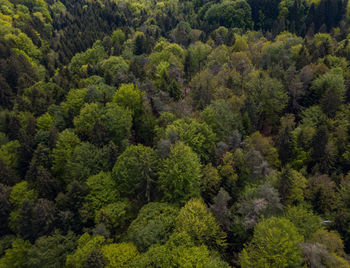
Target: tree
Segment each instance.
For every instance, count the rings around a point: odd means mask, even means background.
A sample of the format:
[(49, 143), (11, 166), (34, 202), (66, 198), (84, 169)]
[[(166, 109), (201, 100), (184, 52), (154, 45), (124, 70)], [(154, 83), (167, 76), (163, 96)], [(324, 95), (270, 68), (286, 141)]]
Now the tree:
[(127, 233), (129, 240), (133, 242), (137, 247), (140, 252), (145, 252), (151, 246), (156, 244), (160, 245), (165, 243), (169, 238), (175, 228), (175, 221), (179, 211), (176, 207), (165, 203), (149, 203), (141, 208), (139, 212), (137, 217), (130, 225), (128, 229)]
[(307, 179), (302, 175), (302, 174), (288, 166), (282, 170), (281, 179), (279, 183), (279, 192), (281, 196), (282, 202), (285, 205), (294, 205), (299, 204), (304, 201), (304, 192), (306, 188)]
[(142, 97), (143, 93), (140, 91), (138, 87), (134, 86), (134, 84), (123, 84), (118, 89), (113, 97), (113, 101), (117, 104), (122, 107), (127, 108), (132, 112), (133, 116), (139, 116), (142, 110)]
[(101, 108), (95, 103), (86, 103), (81, 109), (79, 115), (74, 118), (74, 121), (75, 131), (84, 139), (91, 137), (93, 133), (94, 124), (101, 118)]
[(107, 56), (101, 41), (96, 41), (93, 46), (93, 47), (89, 49), (82, 53), (78, 53), (72, 58), (70, 63), (69, 65), (69, 69), (70, 71), (79, 73), (83, 68), (82, 68), (85, 64), (85, 66), (89, 65), (93, 65), (106, 58)]
[(227, 101), (221, 99), (213, 102), (202, 111), (201, 116), (204, 120), (217, 136), (220, 139), (227, 139), (232, 136), (234, 131), (241, 129), (241, 123), (240, 118), (238, 114), (234, 112), (231, 106)]
[(209, 249), (205, 245), (197, 246), (195, 244), (188, 233), (183, 232), (181, 233), (174, 233), (169, 239), (165, 245), (159, 245), (151, 247), (146, 253), (138, 255), (133, 264), (134, 267), (153, 267), (157, 268), (168, 267), (193, 267), (198, 266), (207, 268), (211, 267), (216, 268), (229, 268), (228, 264), (218, 258), (211, 255)]
[(2, 236), (6, 234), (9, 230), (8, 231), (9, 218), (11, 211), (12, 207), (9, 198), (10, 200), (10, 188), (2, 184), (0, 184), (0, 235)]
[(107, 59), (100, 62), (101, 67), (104, 73), (105, 74), (109, 72), (115, 75), (116, 74), (118, 74), (118, 72), (125, 73), (128, 69), (129, 66), (128, 65), (122, 57), (121, 57), (112, 56)]
[(226, 246), (226, 235), (220, 228), (220, 226), (214, 217), (201, 199), (192, 199), (186, 203), (186, 204), (180, 211), (178, 216), (176, 219), (176, 232), (185, 232), (189, 234), (197, 245), (203, 244), (207, 245), (209, 249), (218, 250), (223, 250)]
[(122, 46), (125, 41), (126, 38), (124, 32), (120, 29), (116, 29), (112, 34), (111, 38), (113, 46), (113, 53), (114, 55), (118, 55), (120, 54), (122, 50)]
[(184, 21), (180, 21), (182, 22), (179, 22), (174, 30), (173, 30), (171, 34), (172, 38), (175, 42), (176, 43), (180, 44), (186, 47), (188, 44), (190, 40), (190, 36), (191, 28), (190, 24)]
[(140, 55), (146, 52), (147, 50), (147, 46), (145, 34), (142, 32), (136, 32), (133, 42), (134, 50), (133, 50), (135, 55)]
[(208, 105), (211, 103), (215, 91), (218, 86), (218, 82), (217, 80), (209, 69), (205, 69), (205, 70), (198, 73), (194, 76), (190, 83), (191, 89), (190, 94), (193, 102), (193, 106), (198, 109), (203, 109)]
[(299, 244), (303, 242), (303, 237), (298, 232), (295, 226), (288, 220), (284, 218), (279, 218), (273, 217), (266, 220), (262, 220), (255, 228), (253, 238), (251, 242), (245, 246), (239, 257), (240, 259), (240, 263), (243, 268), (248, 267), (280, 267), (297, 266), (301, 265), (302, 260), (301, 251)]
[(294, 137), (292, 131), (293, 131), (295, 127), (294, 116), (292, 115), (287, 115), (289, 116), (282, 117), (281, 120), (281, 124), (278, 135), (276, 139), (276, 144), (278, 148), (279, 158), (280, 156), (281, 161), (284, 165), (292, 160), (295, 154), (295, 142)]
[(187, 50), (186, 58), (184, 68), (184, 70), (187, 76), (188, 80), (190, 80), (192, 76), (193, 75), (199, 71), (201, 71), (205, 64), (204, 64), (207, 57), (210, 54), (211, 48), (210, 46), (199, 41), (195, 43), (190, 45)]
[(119, 194), (118, 186), (112, 178), (110, 173), (100, 172), (99, 174), (92, 176), (87, 179), (86, 184), (89, 190), (88, 194), (85, 198), (88, 208), (94, 213), (103, 207), (109, 204), (119, 201), (120, 192)]
[(343, 242), (340, 236), (337, 232), (331, 230), (331, 231), (326, 230), (320, 228), (319, 230), (312, 235), (312, 242), (323, 244), (327, 249), (330, 252), (338, 255), (339, 256), (343, 256), (345, 255)]
[(19, 161), (18, 157), (18, 153), (17, 153), (20, 147), (20, 143), (16, 140), (15, 141), (11, 141), (0, 147), (0, 160), (2, 160), (5, 164), (14, 169), (15, 169), (18, 167)]
[(66, 165), (66, 169), (69, 169), (69, 174), (65, 174), (65, 179), (69, 182), (73, 179), (80, 181), (86, 181), (90, 176), (98, 174), (99, 172), (108, 170), (109, 167), (108, 162), (109, 153), (106, 147), (102, 148), (101, 149), (87, 142), (83, 142), (75, 147), (72, 155), (70, 161)]
[(85, 99), (87, 95), (88, 89), (86, 88), (82, 88), (84, 89), (73, 89), (69, 91), (66, 97), (66, 101), (61, 103), (62, 108), (66, 117), (68, 117), (72, 115), (74, 116), (78, 115), (81, 109), (84, 105), (85, 103)]
[(286, 218), (292, 222), (298, 230), (299, 233), (304, 236), (305, 240), (309, 240), (313, 235), (315, 232), (322, 228), (322, 220), (320, 216), (316, 215), (311, 211), (313, 210), (309, 210), (301, 206), (291, 206), (293, 207), (288, 207), (286, 211), (285, 212), (285, 218)]
[(257, 108), (257, 112), (259, 116), (259, 121), (260, 127), (265, 126), (271, 124), (276, 124), (278, 117), (282, 112), (286, 106), (288, 102), (288, 97), (287, 93), (284, 89), (282, 84), (279, 80), (262, 75), (264, 74), (259, 74), (252, 78), (249, 82), (247, 86), (250, 91), (250, 95)]
[(96, 212), (95, 220), (95, 224), (104, 224), (108, 231), (112, 234), (115, 234), (117, 238), (121, 235), (127, 225), (128, 225), (132, 218), (133, 214), (131, 203), (127, 201), (118, 201), (120, 202), (111, 203), (106, 205)]
[(321, 106), (323, 111), (330, 117), (334, 117), (337, 110), (342, 103), (344, 99), (345, 88), (344, 84), (344, 80), (343, 76), (339, 70), (336, 69), (323, 75), (313, 81), (311, 86), (311, 90), (309, 98), (314, 104), (321, 100)]
[[(124, 107), (113, 103), (108, 103), (102, 116), (102, 131), (104, 131), (103, 126), (107, 130), (108, 138), (113, 141), (117, 145), (124, 145), (128, 140), (131, 134), (132, 121), (132, 117), (134, 110), (129, 110), (127, 106), (123, 108)], [(96, 124), (95, 126), (95, 132), (97, 129)], [(131, 103), (128, 104), (132, 105)], [(124, 100), (127, 101), (129, 100)]]
[(198, 156), (193, 152), (191, 148), (180, 142), (174, 144), (171, 148), (167, 158), (162, 163), (158, 173), (159, 175), (159, 187), (163, 194), (163, 200), (173, 203), (182, 204), (186, 203), (190, 198), (199, 196), (200, 192), (201, 166)]
[(234, 155), (230, 152), (226, 152), (222, 157), (220, 160), (220, 164), (218, 168), (219, 173), (222, 178), (222, 184), (224, 188), (227, 192), (233, 196), (236, 192), (237, 188), (238, 175), (236, 171), (235, 166)]
[(112, 244), (106, 245), (101, 248), (101, 251), (103, 255), (106, 259), (106, 265), (103, 267), (110, 268), (118, 267), (123, 268), (132, 267), (131, 262), (137, 257), (138, 253), (138, 252), (135, 246), (131, 243), (120, 243), (118, 244)]
[(19, 179), (13, 170), (1, 159), (0, 160), (0, 183), (11, 186), (19, 182)]
[(77, 243), (78, 247), (74, 253), (67, 256), (65, 265), (68, 267), (82, 268), (85, 267), (86, 262), (89, 256), (93, 250), (100, 249), (103, 245), (106, 239), (102, 236), (95, 236), (91, 237), (88, 233), (84, 233), (78, 240)]
[(138, 197), (139, 200), (150, 202), (155, 196), (155, 185), (157, 177), (158, 163), (158, 157), (152, 148), (144, 146), (140, 144), (140, 145), (128, 147), (118, 158), (113, 168), (112, 176), (117, 185), (122, 196), (129, 197)]
[(219, 192), (222, 178), (220, 176), (218, 170), (209, 163), (209, 164), (204, 167), (203, 168), (203, 172), (202, 170), (203, 175), (201, 183), (201, 191), (202, 195), (205, 199), (206, 200), (210, 202), (217, 193)]
[(260, 132), (254, 132), (247, 140), (248, 144), (252, 146), (253, 146), (256, 151), (260, 152), (263, 158), (267, 161), (269, 165), (276, 168), (280, 166), (280, 162), (278, 158), (278, 154), (276, 148), (272, 145), (272, 141), (270, 138), (262, 136)]
[(73, 154), (75, 147), (81, 143), (79, 139), (75, 134), (68, 130), (64, 130), (64, 131), (60, 133), (57, 141), (56, 146), (53, 150), (52, 155), (53, 159), (52, 172), (58, 176), (64, 177), (65, 174), (67, 174), (66, 166), (67, 164), (70, 160)]
[(37, 118), (37, 125), (40, 130), (49, 130), (54, 124), (54, 119), (50, 114), (46, 112), (46, 113)]
[(57, 232), (50, 236), (45, 236), (41, 237), (36, 240), (34, 245), (30, 249), (28, 255), (29, 255), (28, 262), (29, 267), (38, 268), (44, 267), (47, 268), (61, 267), (64, 266), (66, 260), (66, 256), (73, 253), (75, 249), (76, 245), (76, 237), (74, 233), (70, 231), (67, 235), (63, 235)]
[(165, 132), (165, 137), (168, 139), (175, 135), (180, 141), (184, 142), (187, 146), (191, 147), (194, 152), (200, 157), (203, 162), (207, 163), (210, 159), (212, 154), (214, 153), (216, 137), (209, 126), (205, 123), (201, 123), (194, 119), (188, 117), (184, 117), (186, 118), (176, 120), (166, 127)]
[(237, 209), (237, 213), (240, 217), (240, 224), (242, 224), (245, 230), (252, 230), (259, 221), (262, 216), (268, 218), (274, 216), (278, 216), (283, 208), (280, 202), (280, 198), (277, 190), (267, 183), (258, 186), (257, 187), (247, 186), (241, 197), (236, 205)]
[(56, 225), (56, 208), (53, 202), (45, 199), (40, 199), (35, 203), (31, 200), (27, 200), (23, 201), (22, 205), (19, 211), (18, 222), (18, 232), (23, 238), (28, 239), (33, 243), (39, 236), (49, 235), (53, 230)]
[(30, 189), (29, 185), (27, 181), (23, 181), (19, 183), (12, 187), (12, 190), (10, 196), (10, 201), (12, 205), (16, 208), (19, 208), (24, 200), (36, 200), (37, 198), (37, 193), (34, 189)]
[(213, 198), (213, 204), (210, 206), (210, 210), (223, 229), (227, 232), (229, 229), (232, 222), (232, 217), (231, 212), (228, 207), (228, 202), (232, 199), (228, 193), (222, 188), (221, 188), (217, 195)]
[(319, 213), (328, 215), (332, 213), (336, 209), (338, 197), (339, 197), (336, 192), (336, 186), (335, 182), (330, 179), (327, 175), (316, 175), (308, 179), (307, 183), (307, 187), (305, 190), (305, 199), (311, 202), (313, 206), (314, 211)]
[(58, 214), (58, 223), (63, 231), (67, 231), (70, 229), (78, 233), (82, 226), (82, 221), (81, 216), (79, 212), (85, 200), (85, 198), (88, 193), (87, 187), (85, 183), (79, 182), (75, 180), (68, 185), (66, 189), (65, 193), (59, 193), (55, 200), (57, 207), (59, 211)]
[(252, 27), (251, 9), (248, 3), (244, 0), (239, 0), (237, 1), (230, 1), (219, 4), (215, 4), (211, 6), (205, 14), (205, 20), (210, 24), (219, 25), (224, 26), (228, 28), (234, 27), (248, 29)]
[(30, 256), (29, 254), (30, 254), (31, 245), (29, 241), (26, 241), (20, 238), (18, 238), (14, 240), (12, 244), (12, 248), (8, 249), (5, 251), (5, 255), (0, 259), (0, 266), (6, 268), (19, 267), (28, 268), (30, 267), (27, 262)]

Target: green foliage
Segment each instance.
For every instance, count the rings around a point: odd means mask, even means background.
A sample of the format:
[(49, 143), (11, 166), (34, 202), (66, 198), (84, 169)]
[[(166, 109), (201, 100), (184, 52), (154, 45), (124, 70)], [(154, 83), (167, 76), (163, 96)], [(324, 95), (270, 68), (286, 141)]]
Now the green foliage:
[(277, 218), (273, 217), (262, 221), (255, 227), (252, 241), (246, 245), (244, 250), (240, 254), (240, 263), (242, 267), (282, 267), (297, 266), (301, 265), (302, 258), (301, 257), (301, 251), (299, 244), (303, 242), (303, 237), (298, 232), (295, 226), (288, 220), (284, 218)]
[(276, 79), (264, 76), (260, 74), (255, 76), (249, 82), (247, 86), (250, 90), (251, 97), (253, 101), (256, 106), (258, 116), (259, 116), (261, 121), (266, 124), (270, 123), (276, 123), (278, 117), (282, 112), (286, 106), (288, 102), (288, 96), (281, 83), (281, 82)]
[(132, 210), (130, 202), (126, 201), (118, 201), (120, 202), (112, 203), (108, 204), (96, 212), (95, 221), (96, 224), (104, 224), (111, 233), (116, 233), (118, 237), (120, 234), (131, 219), (131, 210)]
[(120, 29), (118, 29), (113, 32), (111, 37), (112, 41), (113, 42), (117, 44), (118, 45), (122, 45), (124, 43), (125, 39), (126, 38), (124, 32)]
[(128, 267), (132, 267), (131, 263), (138, 254), (138, 252), (135, 246), (131, 243), (121, 243), (117, 244), (112, 244), (106, 245), (101, 248), (102, 255), (107, 259), (105, 267), (108, 268), (119, 267), (123, 268)]
[(38, 194), (34, 189), (30, 189), (29, 185), (27, 181), (22, 181), (13, 186), (9, 199), (10, 202), (14, 209), (11, 211), (9, 219), (9, 228), (14, 231), (19, 231), (19, 227), (21, 223), (21, 217), (20, 213), (22, 208), (23, 203), (28, 200), (33, 201), (37, 200), (38, 196)]
[(132, 84), (123, 84), (116, 92), (114, 96), (113, 97), (113, 102), (114, 102), (120, 106), (126, 108), (128, 108), (133, 114), (135, 116), (139, 115), (142, 109), (142, 97), (143, 93), (136, 87)]
[(202, 245), (200, 246), (196, 246), (187, 233), (182, 232), (173, 234), (165, 245), (152, 247), (145, 253), (138, 256), (133, 264), (134, 267), (154, 267), (158, 268), (165, 267), (192, 267), (196, 266), (205, 267), (226, 268), (230, 266), (218, 258), (213, 256), (206, 246)]
[(236, 205), (238, 210), (237, 211), (241, 219), (240, 221), (246, 231), (247, 230), (252, 229), (257, 224), (259, 220), (263, 217), (267, 218), (273, 216), (277, 216), (281, 213), (283, 208), (280, 202), (280, 198), (278, 193), (276, 189), (272, 187), (269, 183), (265, 183), (258, 186), (257, 187), (247, 186), (240, 199)]
[(128, 65), (124, 60), (122, 57), (121, 57), (112, 56), (107, 59), (100, 62), (101, 66), (102, 69), (104, 73), (111, 72), (109, 73), (115, 74), (119, 72), (126, 72), (129, 66)]
[(107, 57), (104, 48), (99, 40), (93, 45), (94, 46), (86, 51), (86, 52), (82, 53), (78, 53), (73, 57), (69, 66), (69, 68), (72, 72), (76, 72), (83, 71), (87, 68), (88, 65), (92, 65), (96, 64)]
[(18, 164), (18, 157), (17, 152), (20, 146), (20, 144), (16, 139), (15, 141), (11, 141), (5, 144), (0, 147), (0, 159), (6, 164), (10, 167), (15, 168), (13, 169), (17, 168)]
[(99, 174), (92, 176), (87, 179), (86, 184), (89, 190), (89, 194), (87, 195), (85, 199), (89, 208), (90, 209), (95, 212), (105, 206), (112, 203), (119, 201), (119, 197), (120, 195), (118, 190), (118, 186), (112, 178), (110, 173), (100, 172)]
[(237, 0), (235, 1), (226, 1), (220, 4), (215, 4), (211, 6), (205, 14), (205, 18), (208, 23), (212, 24), (216, 23), (226, 27), (236, 27), (241, 28), (248, 29), (252, 27), (251, 13), (251, 9), (248, 3), (244, 0)]
[(264, 158), (269, 164), (271, 166), (276, 168), (280, 166), (280, 162), (278, 158), (278, 154), (276, 148), (273, 147), (271, 139), (270, 139), (266, 137), (262, 136), (260, 132), (255, 132), (249, 137), (248, 142), (248, 143), (254, 147), (254, 149), (261, 153), (261, 154)]
[(26, 241), (20, 238), (18, 238), (13, 241), (12, 246), (11, 248), (5, 251), (5, 255), (0, 259), (0, 266), (5, 268), (20, 267), (30, 267), (27, 262), (29, 257), (30, 257), (30, 253), (31, 245), (29, 241)]
[(206, 123), (201, 123), (194, 119), (186, 117), (187, 118), (180, 119), (173, 122), (172, 124), (168, 125), (165, 131), (166, 138), (171, 139), (171, 136), (176, 136), (180, 141), (184, 142), (187, 146), (191, 147), (194, 152), (199, 156), (203, 162), (208, 162), (211, 154), (213, 154), (215, 147), (216, 136), (215, 135)]
[(100, 249), (103, 245), (106, 239), (102, 236), (93, 236), (91, 237), (88, 233), (84, 233), (78, 240), (77, 242), (78, 246), (76, 250), (73, 254), (68, 255), (66, 261), (65, 266), (68, 267), (82, 268), (85, 267), (85, 263), (87, 260), (91, 252), (96, 249)]
[[(0, 237), (0, 267), (215, 267), (349, 267), (350, 224), (350, 150), (349, 73), (350, 45), (348, 31), (350, 5), (344, 0), (196, 0), (192, 1), (170, 0), (86, 0), (82, 1), (38, 0), (0, 0)], [(77, 242), (77, 235), (85, 233)]]
[(88, 89), (84, 88), (85, 89), (73, 89), (69, 91), (66, 97), (66, 101), (61, 104), (64, 111), (67, 116), (70, 112), (74, 115), (78, 115), (81, 109), (84, 105), (86, 96), (87, 96)]
[(189, 234), (197, 245), (206, 244), (210, 249), (217, 250), (223, 250), (226, 246), (226, 235), (220, 228), (219, 224), (215, 219), (202, 200), (198, 199), (193, 199), (188, 201), (185, 206), (181, 209), (177, 218), (176, 219), (176, 232), (185, 232)]
[(159, 245), (164, 244), (169, 238), (175, 227), (175, 221), (179, 211), (175, 206), (169, 205), (165, 203), (157, 203), (149, 203), (146, 205), (139, 211), (138, 216), (130, 225), (127, 233), (129, 238), (137, 247), (141, 252), (145, 252), (150, 246), (158, 244)]
[(313, 177), (308, 179), (307, 183), (307, 187), (305, 190), (305, 199), (311, 202), (315, 211), (320, 214), (328, 214), (332, 212), (336, 208), (337, 204), (338, 196), (336, 193), (336, 186), (334, 182), (326, 175), (316, 175)]
[(73, 179), (81, 181), (85, 181), (89, 177), (98, 173), (101, 171), (105, 171), (109, 168), (109, 164), (106, 160), (106, 157), (108, 157), (108, 151), (105, 147), (101, 149), (89, 143), (83, 142), (75, 147), (72, 155), (69, 162), (66, 164), (66, 168), (70, 172), (65, 174), (65, 179), (68, 183)]
[(345, 88), (343, 75), (336, 69), (321, 76), (313, 81), (311, 88), (313, 95), (313, 101), (321, 100), (321, 107), (324, 112), (329, 116), (334, 117), (339, 107), (342, 103), (344, 99)]
[(152, 148), (141, 145), (128, 147), (118, 158), (114, 166), (112, 175), (114, 180), (115, 181), (122, 196), (129, 197), (137, 197), (140, 199), (149, 201), (155, 197), (154, 194), (156, 178), (156, 173), (158, 169), (158, 157)]
[(190, 45), (187, 51), (186, 59), (185, 70), (188, 74), (189, 77), (199, 71), (204, 67), (205, 63), (206, 60), (212, 48), (208, 45), (199, 41), (195, 43)]
[(109, 133), (109, 136), (112, 141), (119, 145), (124, 143), (129, 138), (131, 133), (132, 119), (132, 113), (130, 110), (122, 108), (122, 107), (117, 105), (113, 103), (108, 103), (106, 107), (105, 112), (102, 116), (102, 121)]
[(300, 173), (295, 170), (291, 169), (288, 165), (286, 168), (282, 170), (281, 178), (279, 188), (280, 195), (282, 196), (282, 203), (285, 205), (294, 205), (299, 203), (299, 204), (304, 201), (304, 192), (306, 188), (307, 179)]
[(329, 252), (336, 254), (339, 256), (343, 256), (345, 254), (344, 251), (344, 245), (342, 240), (338, 233), (334, 231), (329, 231), (322, 229), (320, 229), (312, 235), (312, 242), (323, 244), (326, 247)]
[(228, 102), (223, 100), (217, 100), (205, 108), (201, 115), (204, 121), (213, 131), (220, 139), (226, 139), (232, 135), (235, 130), (240, 129), (241, 122), (238, 114), (233, 112), (232, 108)]
[(288, 207), (285, 213), (285, 218), (286, 218), (292, 222), (298, 230), (299, 233), (304, 236), (305, 239), (307, 240), (311, 238), (315, 232), (322, 228), (322, 219), (318, 215), (314, 215), (313, 212), (301, 206), (294, 206), (292, 207)]
[(35, 244), (30, 248), (28, 255), (29, 255), (28, 262), (29, 267), (46, 268), (63, 267), (65, 263), (67, 255), (73, 253), (75, 249), (76, 245), (76, 237), (72, 232), (68, 232), (65, 236), (57, 232), (52, 235), (53, 236), (41, 237), (36, 240)]
[(74, 123), (75, 129), (81, 136), (85, 137), (89, 137), (93, 131), (95, 122), (98, 121), (101, 116), (101, 108), (95, 103), (87, 103), (81, 108), (79, 116), (78, 116), (74, 118)]
[(69, 130), (65, 130), (59, 134), (56, 145), (52, 152), (53, 161), (52, 170), (57, 175), (61, 176), (67, 172), (70, 172), (65, 169), (67, 164), (70, 160), (72, 158), (75, 147), (79, 145), (81, 142), (77, 136)]
[(37, 125), (40, 130), (48, 131), (54, 124), (54, 118), (48, 113), (46, 113), (44, 114), (38, 118), (37, 119)]
[(203, 175), (201, 183), (201, 190), (202, 196), (203, 196), (208, 200), (212, 200), (212, 199), (218, 192), (219, 191), (222, 179), (219, 174), (218, 170), (210, 163), (204, 167), (202, 171)]
[(171, 148), (167, 158), (162, 163), (158, 173), (159, 175), (159, 187), (163, 193), (163, 200), (172, 203), (183, 204), (193, 197), (198, 197), (200, 193), (201, 165), (198, 157), (192, 150), (192, 149), (181, 142), (174, 144)]
[(20, 52), (24, 53), (24, 55), (28, 56), (33, 59), (32, 60), (36, 61), (40, 61), (40, 60), (42, 56), (41, 51), (35, 46), (30, 38), (24, 33), (19, 33), (18, 35), (12, 34), (7, 34), (4, 39), (10, 42), (14, 42), (15, 46), (18, 50)]
[(34, 189), (30, 189), (29, 185), (27, 181), (23, 181), (19, 183), (18, 183), (14, 186), (13, 187), (10, 196), (10, 201), (13, 206), (17, 208), (19, 208), (24, 200), (36, 200), (37, 198), (37, 194), (35, 190)]

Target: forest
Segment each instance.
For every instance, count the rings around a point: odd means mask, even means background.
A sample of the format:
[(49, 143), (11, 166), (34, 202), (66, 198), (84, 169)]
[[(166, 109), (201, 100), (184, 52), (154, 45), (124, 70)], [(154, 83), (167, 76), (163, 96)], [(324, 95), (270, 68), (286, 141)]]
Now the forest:
[(144, 267), (215, 268), (350, 267), (350, 2), (342, 0), (0, 0), (0, 268), (139, 268)]

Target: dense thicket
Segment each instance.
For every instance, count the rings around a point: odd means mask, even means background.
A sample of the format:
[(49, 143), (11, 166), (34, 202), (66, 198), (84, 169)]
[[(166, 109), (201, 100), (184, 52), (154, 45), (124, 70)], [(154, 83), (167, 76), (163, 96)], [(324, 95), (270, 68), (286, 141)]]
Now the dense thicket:
[(268, 0), (189, 1), (179, 0), (85, 0), (0, 0), (0, 267), (277, 267), (349, 267), (350, 239), (350, 82), (350, 18), (347, 0)]

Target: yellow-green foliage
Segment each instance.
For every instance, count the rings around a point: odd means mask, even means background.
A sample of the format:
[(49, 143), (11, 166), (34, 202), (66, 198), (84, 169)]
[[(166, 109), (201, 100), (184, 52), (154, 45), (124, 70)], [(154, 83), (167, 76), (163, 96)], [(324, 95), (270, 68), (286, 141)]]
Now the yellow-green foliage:
[(124, 84), (118, 89), (113, 97), (113, 102), (114, 102), (120, 106), (128, 109), (135, 115), (139, 114), (142, 109), (142, 98), (143, 92), (140, 91), (139, 88), (130, 83), (131, 84)]
[(54, 124), (54, 118), (48, 113), (46, 113), (41, 116), (37, 118), (37, 125), (40, 130), (43, 130), (48, 131)]
[(240, 263), (242, 268), (253, 268), (276, 267), (299, 267), (302, 261), (300, 244), (304, 241), (303, 237), (298, 232), (295, 226), (288, 220), (284, 218), (279, 218), (273, 217), (269, 219), (264, 220), (257, 225), (254, 230), (254, 236), (251, 242), (245, 246), (245, 249), (240, 254)]
[(71, 112), (75, 115), (78, 115), (85, 102), (85, 98), (88, 90), (85, 88), (81, 89), (71, 89), (66, 97), (66, 101), (61, 103), (61, 105), (65, 113), (68, 115), (69, 112)]
[(11, 141), (5, 144), (0, 147), (0, 159), (10, 167), (15, 168), (17, 167), (18, 163), (18, 155), (17, 153), (20, 146), (20, 143), (16, 140), (12, 141)]
[(59, 174), (63, 174), (64, 172), (68, 172), (69, 174), (69, 171), (65, 170), (65, 166), (72, 156), (75, 147), (80, 144), (80, 141), (78, 137), (72, 132), (68, 130), (64, 130), (61, 134), (60, 132), (56, 145), (56, 148), (54, 148), (52, 154), (53, 160), (53, 164), (52, 169), (54, 173)]
[(13, 206), (17, 208), (19, 208), (24, 200), (34, 200), (37, 198), (37, 194), (34, 189), (30, 189), (27, 181), (23, 181), (19, 183), (18, 183), (14, 186), (13, 186), (10, 197), (10, 201)]
[(120, 243), (118, 244), (112, 244), (106, 245), (102, 247), (101, 251), (104, 257), (106, 258), (107, 262), (105, 267), (108, 268), (113, 268), (118, 267), (123, 268), (132, 267), (131, 263), (138, 254), (138, 252), (135, 246), (131, 243)]
[(111, 177), (111, 173), (100, 172), (99, 174), (92, 176), (87, 179), (86, 184), (89, 190), (89, 194), (85, 198), (91, 210), (96, 211), (109, 204), (118, 201), (119, 197), (119, 192), (117, 188), (118, 186)]
[(80, 268), (84, 268), (85, 266), (85, 262), (89, 256), (89, 255), (93, 250), (97, 250), (101, 248), (105, 241), (105, 237), (99, 235), (91, 237), (88, 233), (84, 233), (79, 239), (77, 243), (78, 243), (78, 247), (74, 253), (70, 255), (67, 256), (66, 262), (66, 266), (69, 267)]
[(204, 244), (208, 246), (209, 248), (218, 250), (222, 249), (226, 247), (226, 235), (220, 228), (219, 224), (201, 199), (192, 199), (181, 209), (179, 214), (176, 220), (176, 232), (185, 232), (189, 234), (198, 245)]

